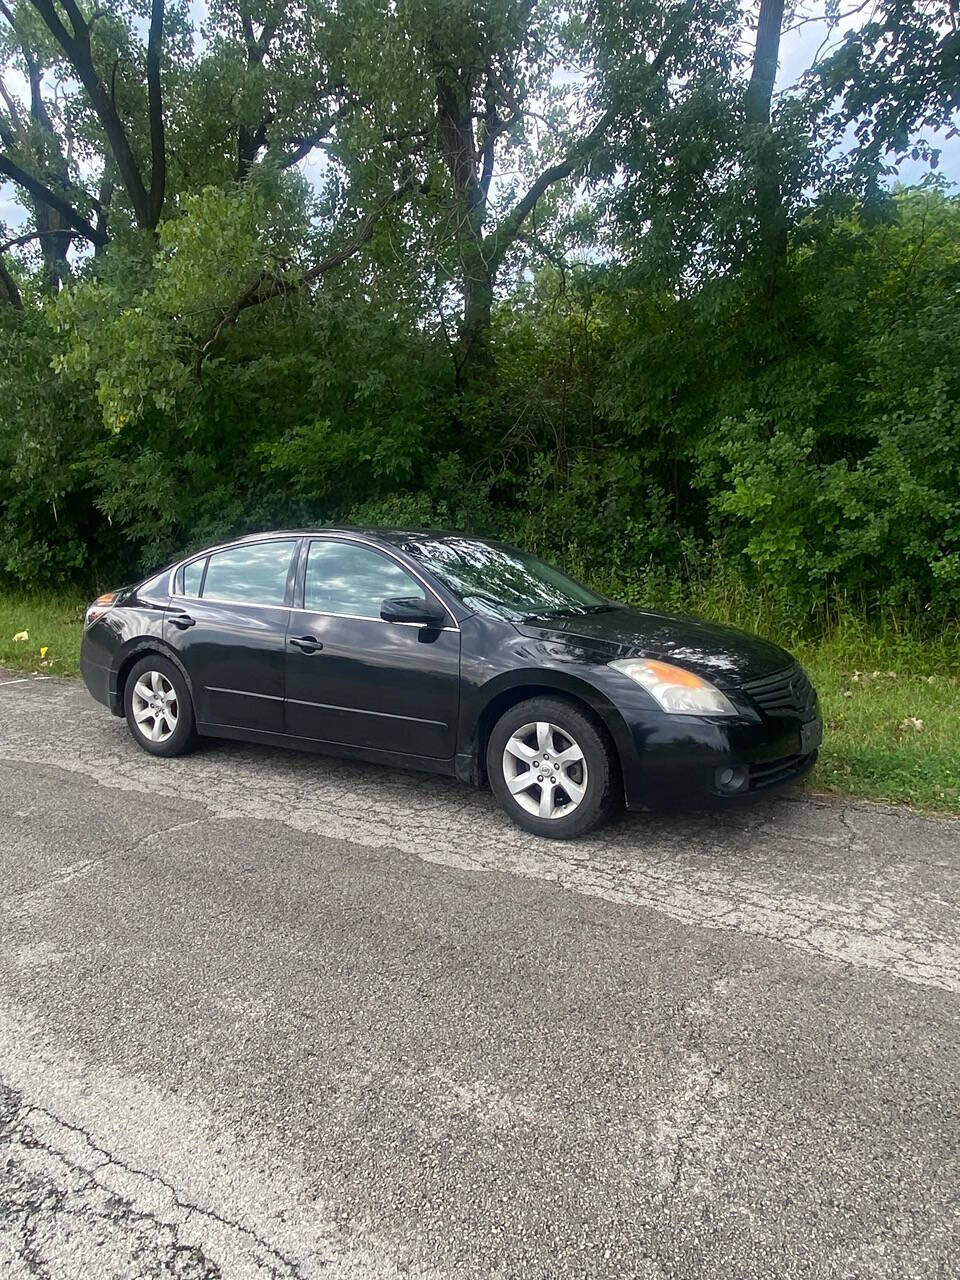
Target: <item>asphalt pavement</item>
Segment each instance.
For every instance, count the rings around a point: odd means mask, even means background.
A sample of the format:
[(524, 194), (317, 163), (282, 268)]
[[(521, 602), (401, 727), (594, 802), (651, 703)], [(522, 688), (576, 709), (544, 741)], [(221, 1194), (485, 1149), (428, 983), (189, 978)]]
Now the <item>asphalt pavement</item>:
[(177, 761), (148, 757), (78, 683), (0, 673), (0, 1278), (68, 1280), (226, 1277), (490, 1280), (606, 1278), (920, 1280), (960, 1275), (960, 823), (798, 793), (720, 816), (631, 817), (575, 845), (540, 841), (513, 828), (488, 795), (447, 780), (236, 744), (212, 743)]

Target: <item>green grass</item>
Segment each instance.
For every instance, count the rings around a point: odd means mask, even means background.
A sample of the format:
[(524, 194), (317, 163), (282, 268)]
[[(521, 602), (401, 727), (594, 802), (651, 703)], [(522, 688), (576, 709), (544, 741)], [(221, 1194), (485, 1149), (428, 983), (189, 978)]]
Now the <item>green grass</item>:
[(939, 641), (911, 642), (889, 637), (859, 638), (836, 635), (797, 646), (797, 655), (804, 663), (820, 693), (825, 722), (825, 740), (812, 785), (817, 788), (881, 800), (905, 803), (924, 809), (960, 815), (960, 674), (956, 646), (950, 654)]
[[(83, 616), (87, 601), (76, 595), (20, 595), (0, 594), (0, 667), (11, 667), (47, 675), (76, 675), (79, 671), (79, 654)], [(28, 633), (26, 640), (13, 638), (24, 632)]]
[[(669, 601), (669, 605), (751, 628), (784, 643), (804, 663), (819, 690), (826, 724), (824, 746), (811, 786), (844, 794), (912, 805), (921, 809), (960, 816), (960, 631), (946, 627), (931, 635), (905, 629), (892, 614), (871, 626), (846, 613), (826, 621), (818, 637), (798, 635), (772, 607), (768, 609), (754, 597), (738, 600), (729, 594)], [(0, 665), (48, 675), (77, 675), (82, 617), (86, 601), (74, 594), (16, 596), (0, 594)], [(12, 637), (25, 630), (29, 639), (18, 641)]]

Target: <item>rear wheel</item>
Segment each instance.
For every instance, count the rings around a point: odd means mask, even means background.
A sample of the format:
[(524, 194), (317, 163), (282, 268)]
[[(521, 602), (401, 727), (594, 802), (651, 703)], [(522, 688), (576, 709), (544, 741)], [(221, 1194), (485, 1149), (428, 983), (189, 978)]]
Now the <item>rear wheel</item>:
[(516, 705), (502, 716), (491, 733), (487, 751), (487, 770), (494, 794), (508, 815), (521, 827), (544, 837), (563, 839), (582, 835), (603, 823), (616, 806), (616, 764), (606, 739), (590, 717), (563, 699), (537, 697)]
[(171, 661), (157, 654), (151, 654), (138, 661), (128, 675), (124, 688), (124, 707), (128, 726), (136, 742), (151, 754), (167, 757), (178, 755), (191, 748), (196, 740), (195, 724), (191, 697), (182, 673)]

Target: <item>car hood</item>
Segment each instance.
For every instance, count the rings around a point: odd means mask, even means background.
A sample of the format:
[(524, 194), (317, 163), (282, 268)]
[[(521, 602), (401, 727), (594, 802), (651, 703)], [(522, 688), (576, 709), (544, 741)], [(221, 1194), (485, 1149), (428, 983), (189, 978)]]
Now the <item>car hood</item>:
[(593, 661), (638, 656), (660, 659), (686, 668), (722, 687), (732, 687), (783, 669), (793, 663), (791, 655), (775, 644), (740, 630), (690, 617), (670, 615), (624, 607), (616, 607), (607, 612), (539, 620), (531, 619), (516, 625), (521, 634), (570, 648), (579, 646), (586, 661)]

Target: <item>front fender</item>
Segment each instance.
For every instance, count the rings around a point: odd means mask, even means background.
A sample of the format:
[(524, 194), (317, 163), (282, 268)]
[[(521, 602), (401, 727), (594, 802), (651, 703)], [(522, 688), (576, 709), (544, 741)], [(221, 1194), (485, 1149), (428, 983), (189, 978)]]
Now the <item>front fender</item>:
[(623, 715), (601, 686), (589, 680), (589, 672), (577, 675), (562, 669), (538, 666), (514, 668), (492, 677), (473, 689), (464, 701), (456, 772), (464, 781), (477, 782), (482, 776), (486, 737), (501, 712), (523, 698), (554, 693), (568, 696), (588, 706), (601, 721), (612, 739), (622, 766), (636, 755), (636, 747)]

